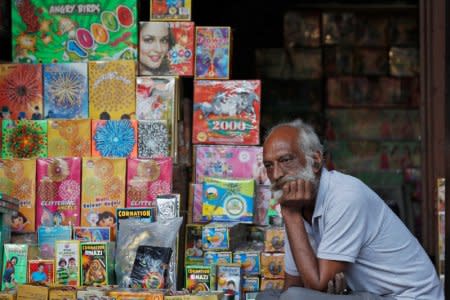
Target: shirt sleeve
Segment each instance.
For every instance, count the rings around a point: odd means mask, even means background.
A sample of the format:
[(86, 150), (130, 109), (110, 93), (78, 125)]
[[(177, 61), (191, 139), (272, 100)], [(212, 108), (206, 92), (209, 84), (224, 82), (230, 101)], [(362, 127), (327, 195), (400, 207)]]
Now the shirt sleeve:
[(329, 204), (323, 215), (323, 229), (321, 241), (318, 246), (317, 257), (323, 259), (342, 261), (354, 263), (358, 255), (368, 236), (368, 220), (370, 207), (367, 200), (368, 195), (365, 195), (363, 191), (359, 190), (343, 190), (336, 194), (332, 194), (328, 200)]

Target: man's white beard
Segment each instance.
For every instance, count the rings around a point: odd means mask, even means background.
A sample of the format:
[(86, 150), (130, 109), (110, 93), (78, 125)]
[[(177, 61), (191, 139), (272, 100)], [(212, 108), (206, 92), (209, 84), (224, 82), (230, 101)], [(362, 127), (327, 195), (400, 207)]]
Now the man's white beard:
[(314, 160), (312, 158), (306, 157), (306, 164), (305, 168), (301, 169), (296, 175), (291, 175), (285, 176), (276, 182), (271, 184), (272, 195), (274, 199), (278, 202), (278, 200), (282, 197), (283, 193), (283, 189), (282, 188), (286, 182), (294, 181), (300, 179), (308, 182), (308, 181), (312, 183), (313, 193), (314, 195), (318, 187), (319, 180), (316, 176), (313, 170), (313, 164)]

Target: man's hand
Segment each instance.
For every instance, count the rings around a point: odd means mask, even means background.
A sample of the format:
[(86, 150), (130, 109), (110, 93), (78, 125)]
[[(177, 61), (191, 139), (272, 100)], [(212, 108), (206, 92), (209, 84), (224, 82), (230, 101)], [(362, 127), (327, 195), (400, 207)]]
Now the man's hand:
[(330, 280), (328, 283), (327, 293), (334, 294), (343, 294), (347, 291), (345, 277), (343, 273), (342, 272), (335, 274), (334, 280)]
[(300, 179), (289, 181), (284, 184), (282, 188), (283, 194), (279, 200), (280, 206), (295, 207), (300, 208), (311, 203), (313, 196), (313, 186), (311, 182)]

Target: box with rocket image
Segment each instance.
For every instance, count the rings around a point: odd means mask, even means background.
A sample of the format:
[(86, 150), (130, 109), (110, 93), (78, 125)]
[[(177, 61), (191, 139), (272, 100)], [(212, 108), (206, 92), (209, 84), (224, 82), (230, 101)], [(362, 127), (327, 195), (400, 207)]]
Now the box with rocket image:
[(137, 59), (137, 0), (101, 0), (97, 1), (81, 0), (76, 1), (56, 0), (24, 0), (12, 2), (12, 54), (14, 62), (27, 63), (36, 63), (41, 61), (45, 63), (90, 61), (95, 60), (117, 60), (122, 59), (133, 60)]
[(258, 80), (231, 80), (227, 81), (209, 80), (195, 80), (194, 85), (193, 134), (193, 144), (230, 144), (255, 145), (259, 144), (260, 108), (261, 82)]

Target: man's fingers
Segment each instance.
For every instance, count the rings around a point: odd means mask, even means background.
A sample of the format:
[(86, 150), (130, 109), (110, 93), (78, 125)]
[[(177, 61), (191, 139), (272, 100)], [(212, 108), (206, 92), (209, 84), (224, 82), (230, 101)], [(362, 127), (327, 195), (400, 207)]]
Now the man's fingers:
[(329, 280), (327, 287), (327, 293), (332, 294), (334, 294), (334, 285), (333, 280)]
[(304, 195), (305, 199), (310, 199), (312, 196), (312, 188), (313, 190), (312, 183), (309, 181), (305, 182), (304, 183)]
[(345, 282), (344, 275), (343, 273), (339, 273), (335, 275), (335, 292), (338, 294), (344, 293), (343, 292), (345, 288)]

